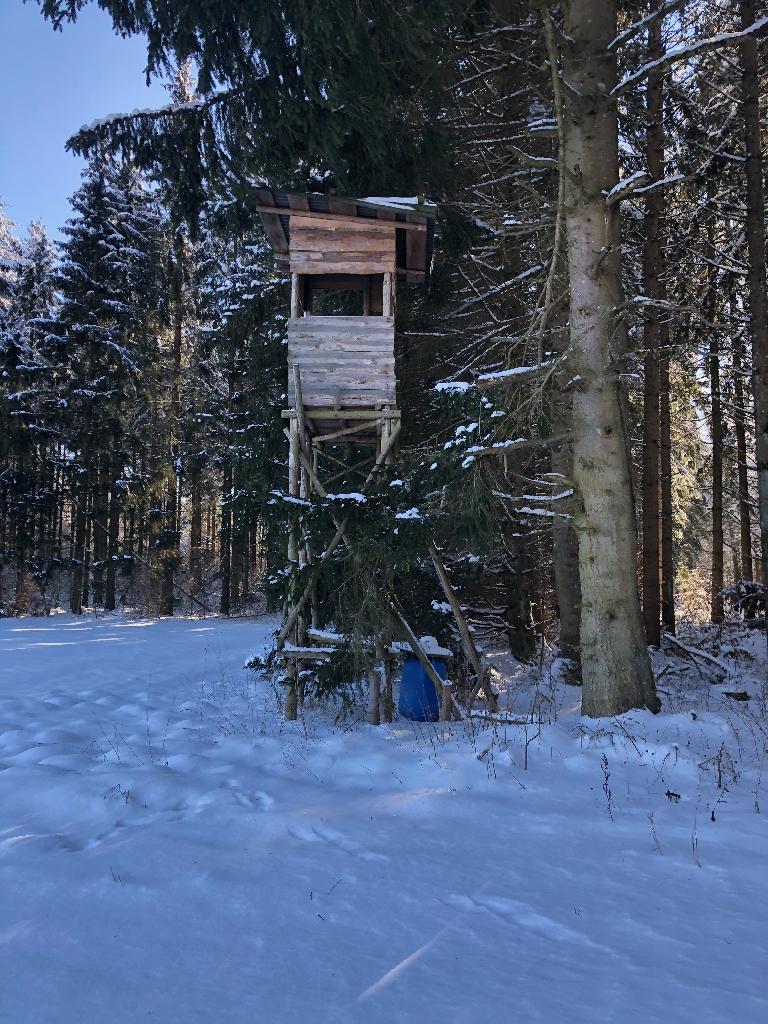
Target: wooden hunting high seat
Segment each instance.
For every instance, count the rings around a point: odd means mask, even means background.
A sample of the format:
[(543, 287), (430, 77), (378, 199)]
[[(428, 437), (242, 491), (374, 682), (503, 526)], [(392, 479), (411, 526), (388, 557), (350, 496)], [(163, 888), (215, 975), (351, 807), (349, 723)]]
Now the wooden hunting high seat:
[[(275, 252), (277, 265), (291, 274), (291, 312), (288, 324), (288, 408), (283, 411), (289, 442), (287, 500), (297, 507), (308, 506), (312, 498), (366, 502), (366, 492), (382, 466), (394, 460), (400, 428), (395, 369), (395, 306), (397, 281), (426, 283), (432, 258), (435, 208), (411, 199), (354, 199), (262, 189), (257, 192), (258, 211)], [(298, 570), (294, 577), (299, 589), (287, 601), (284, 621), (276, 642), (276, 653), (286, 666), (286, 716), (294, 719), (302, 696), (302, 665), (327, 660), (342, 637), (318, 629), (318, 609), (311, 572), (302, 580), (303, 570), (329, 560), (340, 543), (349, 543), (350, 511), (334, 519), (336, 532), (321, 552), (315, 551), (297, 523), (288, 536), (288, 559)], [(380, 721), (380, 698), (384, 720), (392, 720), (392, 662), (404, 653), (415, 652), (440, 694), (445, 714), (450, 712), (450, 684), (439, 679), (421, 643), (393, 604), (391, 613), (406, 638), (393, 645), (390, 623), (374, 639), (385, 677), (382, 697), (376, 671), (371, 679), (369, 721)], [(343, 480), (343, 494), (333, 494), (333, 485)]]
[[(394, 318), (397, 281), (426, 282), (431, 261), (434, 230), (434, 209), (410, 200), (372, 198), (360, 200), (314, 194), (298, 194), (262, 189), (257, 192), (259, 212), (279, 265), (291, 274), (291, 315), (288, 324), (288, 406), (282, 417), (293, 420), (297, 415), (297, 379), (300, 387), (302, 412), (314, 438), (354, 435), (355, 443), (376, 444), (398, 418), (395, 372)], [(343, 295), (347, 308), (337, 300)]]

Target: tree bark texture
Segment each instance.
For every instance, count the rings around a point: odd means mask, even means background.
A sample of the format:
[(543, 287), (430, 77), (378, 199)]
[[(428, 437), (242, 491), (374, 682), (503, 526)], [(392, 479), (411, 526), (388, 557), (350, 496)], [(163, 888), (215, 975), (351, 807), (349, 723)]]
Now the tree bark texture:
[(735, 338), (733, 344), (732, 358), (733, 363), (734, 397), (734, 423), (736, 442), (740, 545), (740, 577), (744, 580), (751, 580), (753, 576), (752, 557), (751, 513), (747, 464), (746, 417), (743, 375), (742, 344), (740, 338)]
[(189, 554), (190, 566), (190, 590), (193, 595), (198, 596), (202, 589), (202, 490), (199, 469), (192, 475), (190, 501), (191, 508), (190, 521), (190, 550)]
[[(648, 643), (657, 648), (660, 644), (661, 599), (660, 558), (660, 393), (659, 362), (662, 313), (658, 303), (665, 295), (663, 229), (664, 205), (664, 189), (660, 188), (649, 193), (646, 202), (644, 253), (643, 260), (643, 293), (657, 304), (651, 307), (644, 325), (644, 377), (642, 491), (643, 619)], [(663, 73), (658, 70), (649, 74), (646, 92), (646, 159), (651, 181), (660, 181), (664, 176)], [(657, 19), (649, 25), (647, 57), (650, 62), (662, 55), (661, 20)], [(650, 7), (651, 13), (658, 9), (658, 0), (652, 0)]]
[[(712, 484), (712, 538), (710, 614), (712, 623), (720, 623), (723, 619), (724, 554), (723, 506), (723, 422), (719, 359), (720, 355), (719, 338), (714, 327), (710, 327), (709, 351), (712, 458), (711, 462)], [(711, 325), (714, 321), (714, 272), (710, 269), (709, 299), (707, 303), (710, 311), (709, 320)]]
[(220, 611), (221, 615), (229, 615), (231, 608), (231, 548), (232, 514), (231, 508), (232, 494), (232, 470), (230, 458), (224, 460), (223, 472), (221, 513), (220, 550), (221, 582)]
[(662, 333), (659, 363), (660, 406), (661, 514), (660, 528), (661, 538), (661, 608), (662, 624), (665, 631), (674, 635), (676, 629), (675, 606), (673, 529), (674, 525), (674, 510), (672, 488), (671, 394), (670, 384), (668, 331), (666, 327)]
[(94, 491), (93, 526), (92, 524), (93, 542), (93, 603), (95, 607), (104, 607), (104, 582), (108, 545), (108, 538), (107, 525), (109, 482), (105, 455), (102, 453), (99, 458), (99, 466)]
[(70, 583), (70, 598), (69, 605), (71, 614), (80, 614), (82, 610), (82, 596), (84, 569), (87, 528), (86, 517), (87, 513), (88, 473), (82, 472), (78, 481), (73, 499), (72, 514), (72, 573)]
[[(105, 582), (105, 595), (104, 608), (109, 611), (114, 610), (116, 606), (116, 576), (121, 508), (120, 496), (118, 488), (113, 481), (109, 496), (109, 513), (107, 559)], [(119, 473), (119, 467), (115, 466), (115, 471)]]
[(611, 91), (617, 80), (616, 58), (607, 48), (616, 34), (616, 4), (611, 0), (571, 0), (566, 9), (563, 55), (563, 153), (565, 176), (565, 218), (567, 233), (571, 309), (570, 326), (572, 369), (579, 379), (573, 394), (573, 472), (579, 503), (575, 519), (579, 542), (579, 560), (582, 594), (581, 641), (584, 713), (591, 716), (613, 715), (638, 707), (659, 708), (643, 627), (637, 583), (636, 536), (626, 435), (621, 413), (619, 369), (615, 347), (619, 309), (623, 302), (618, 243), (617, 209), (606, 203), (606, 195), (619, 181), (617, 108)]
[[(580, 623), (582, 602), (579, 569), (578, 537), (571, 521), (558, 515), (553, 523), (553, 556), (554, 578), (559, 616), (559, 655), (567, 662), (566, 679), (573, 684), (581, 684)], [(565, 442), (554, 447), (551, 456), (552, 471), (560, 475), (566, 483), (573, 479), (573, 456), (571, 443)], [(571, 418), (569, 410), (567, 416), (568, 424)]]
[[(766, 286), (765, 204), (760, 129), (758, 43), (752, 34), (740, 42), (742, 69), (742, 105), (745, 135), (747, 200), (747, 233), (749, 264), (749, 306), (752, 347), (752, 382), (755, 424), (755, 449), (758, 487), (762, 580), (768, 580), (768, 301)], [(755, 22), (756, 5), (753, 0), (740, 0), (742, 30)]]

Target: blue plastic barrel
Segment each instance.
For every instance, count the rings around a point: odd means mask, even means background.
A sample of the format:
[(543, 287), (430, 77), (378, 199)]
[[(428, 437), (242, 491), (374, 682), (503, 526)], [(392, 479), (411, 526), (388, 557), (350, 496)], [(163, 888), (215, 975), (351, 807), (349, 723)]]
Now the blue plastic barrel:
[[(409, 653), (404, 660), (398, 706), (400, 715), (409, 720), (422, 722), (429, 721), (434, 722), (439, 720), (440, 702), (438, 694), (433, 683), (415, 656)], [(430, 661), (440, 679), (445, 679), (446, 669), (444, 660), (435, 658)]]

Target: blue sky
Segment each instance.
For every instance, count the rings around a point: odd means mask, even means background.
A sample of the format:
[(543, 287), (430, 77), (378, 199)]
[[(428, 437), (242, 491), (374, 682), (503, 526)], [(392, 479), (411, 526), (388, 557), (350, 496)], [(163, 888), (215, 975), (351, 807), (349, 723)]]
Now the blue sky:
[(22, 227), (34, 218), (40, 219), (54, 235), (69, 216), (68, 196), (78, 187), (82, 161), (64, 150), (66, 139), (83, 124), (108, 114), (161, 105), (170, 99), (157, 80), (147, 89), (144, 76), (145, 48), (142, 38), (122, 39), (113, 32), (110, 19), (93, 4), (85, 8), (77, 22), (58, 33), (44, 20), (36, 3), (19, 0), (0, 0), (0, 196), (5, 202), (8, 215)]

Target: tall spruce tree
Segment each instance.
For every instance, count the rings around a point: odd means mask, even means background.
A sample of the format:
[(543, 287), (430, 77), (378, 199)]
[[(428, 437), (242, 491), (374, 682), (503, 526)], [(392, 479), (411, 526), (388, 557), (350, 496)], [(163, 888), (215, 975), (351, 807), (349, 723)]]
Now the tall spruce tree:
[(25, 239), (14, 247), (17, 255), (11, 277), (7, 278), (5, 307), (0, 326), (0, 364), (2, 368), (2, 406), (3, 462), (9, 477), (3, 481), (8, 533), (6, 557), (10, 557), (15, 567), (14, 607), (17, 612), (26, 611), (30, 590), (28, 579), (31, 574), (41, 580), (49, 567), (35, 557), (43, 554), (38, 539), (51, 508), (50, 447), (40, 420), (40, 401), (44, 323), (52, 314), (55, 301), (53, 282), (54, 248), (42, 224), (33, 222)]
[(184, 457), (193, 479), (199, 479), (207, 469), (215, 468), (220, 480), (219, 609), (225, 615), (246, 604), (257, 531), (269, 530), (270, 520), (265, 515), (272, 488), (282, 485), (284, 448), (279, 411), (282, 405), (284, 386), (283, 360), (285, 280), (275, 273), (271, 252), (260, 230), (233, 231), (226, 218), (227, 204), (209, 210), (203, 221), (197, 256), (198, 329), (190, 370), (197, 382), (191, 397), (194, 410)]
[(119, 487), (125, 471), (126, 443), (145, 446), (148, 437), (130, 437), (129, 410), (133, 415), (133, 427), (147, 427), (147, 415), (136, 417), (135, 404), (142, 406), (153, 400), (153, 371), (159, 336), (167, 320), (161, 218), (154, 196), (130, 166), (120, 166), (107, 159), (94, 159), (83, 173), (83, 183), (71, 201), (75, 215), (65, 226), (61, 266), (56, 280), (61, 302), (56, 319), (49, 324), (46, 353), (60, 405), (67, 409), (61, 420), (67, 483), (72, 502), (73, 535), (70, 610), (77, 613), (93, 594), (96, 604), (105, 604), (105, 571), (113, 563), (115, 534), (107, 521), (119, 515)]

